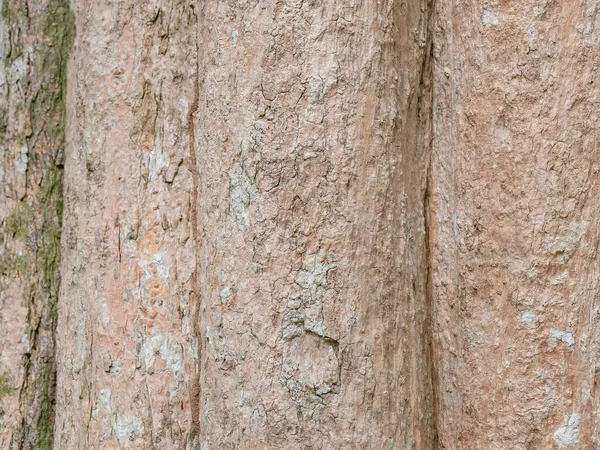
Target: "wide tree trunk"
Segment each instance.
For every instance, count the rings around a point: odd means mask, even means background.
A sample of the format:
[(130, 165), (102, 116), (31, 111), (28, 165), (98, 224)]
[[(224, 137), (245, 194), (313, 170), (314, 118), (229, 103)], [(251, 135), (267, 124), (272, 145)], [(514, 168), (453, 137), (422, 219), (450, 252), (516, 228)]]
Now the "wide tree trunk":
[(0, 347), (0, 447), (15, 449), (378, 449), (387, 450), (600, 448), (600, 340), (598, 296), (600, 225), (599, 85), (600, 9), (593, 0), (497, 2), (434, 0), (237, 0), (62, 1), (3, 0), (0, 87), (1, 202)]

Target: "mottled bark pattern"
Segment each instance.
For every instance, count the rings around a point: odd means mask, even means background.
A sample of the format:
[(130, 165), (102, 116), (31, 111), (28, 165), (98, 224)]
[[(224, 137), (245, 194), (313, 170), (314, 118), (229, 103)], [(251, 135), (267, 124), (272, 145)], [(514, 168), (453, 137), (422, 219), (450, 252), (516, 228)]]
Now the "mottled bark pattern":
[[(600, 224), (600, 156), (597, 150), (600, 95), (597, 78), (600, 38), (597, 0), (574, 1), (324, 0), (192, 0), (75, 0), (71, 5), (77, 32), (69, 64), (65, 115), (63, 105), (64, 67), (69, 46), (71, 12), (58, 1), (3, 0), (0, 85), (1, 225), (0, 322), (0, 448), (111, 449), (365, 449), (384, 450), (600, 448), (599, 406), (600, 341), (598, 295)], [(61, 232), (60, 293), (56, 320), (58, 241)], [(53, 424), (55, 329), (56, 321), (56, 420)], [(65, 210), (61, 226), (63, 166)]]
[(208, 2), (98, 3), (77, 2), (77, 37), (70, 74), (69, 147), (67, 151), (61, 304), (59, 410), (87, 413), (58, 416), (56, 443), (64, 448), (150, 447), (195, 448), (360, 448), (431, 448), (436, 442), (433, 373), (425, 211), (430, 147), (431, 68), (431, 5), (369, 2)]
[(138, 2), (84, 1), (76, 3), (77, 34), (69, 73), (68, 124), (68, 147), (65, 157), (65, 199), (61, 295), (58, 342), (59, 375), (58, 380), (55, 447), (64, 449), (151, 448), (190, 448), (194, 410), (198, 414), (197, 395), (191, 396), (197, 379), (195, 365), (197, 350), (193, 312), (195, 260), (191, 207), (194, 182), (190, 171), (188, 119), (194, 99), (196, 72), (196, 11), (186, 2)]
[(66, 64), (74, 33), (74, 22), (67, 2), (60, 0), (3, 0), (1, 4), (0, 33), (0, 449), (47, 449), (51, 447), (54, 422), (55, 379), (56, 375), (54, 333), (56, 325), (59, 278), (62, 175), (64, 140), (64, 97), (66, 86)]
[(201, 350), (201, 444), (206, 448), (434, 448), (436, 444), (428, 306), (425, 213), (430, 132), (430, 4), (363, 1), (206, 3), (200, 20), (199, 59), (200, 94), (196, 133), (200, 190), (197, 198), (202, 240), (199, 245)]
[(434, 105), (433, 113), (435, 133), (432, 170), (432, 241), (436, 243), (431, 263), (436, 309), (435, 337), (438, 341), (441, 387), (440, 431), (446, 448), (524, 449), (561, 448), (595, 449), (600, 446), (599, 406), (600, 340), (598, 293), (600, 226), (599, 84), (600, 6), (595, 0), (558, 2), (529, 0), (517, 2), (438, 2), (436, 9)]

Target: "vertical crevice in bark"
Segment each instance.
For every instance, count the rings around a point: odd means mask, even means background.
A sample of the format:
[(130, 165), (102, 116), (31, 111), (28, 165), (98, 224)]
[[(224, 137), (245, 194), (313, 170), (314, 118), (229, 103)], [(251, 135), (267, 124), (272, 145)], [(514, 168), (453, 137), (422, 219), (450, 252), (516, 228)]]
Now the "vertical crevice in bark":
[(407, 448), (430, 450), (439, 448), (438, 411), (439, 395), (434, 330), (436, 317), (432, 278), (433, 274), (432, 260), (435, 253), (435, 237), (432, 233), (430, 196), (432, 192), (434, 169), (432, 165), (433, 138), (434, 26), (436, 4), (434, 0), (424, 0), (413, 4), (397, 3), (393, 54), (402, 82), (398, 87), (396, 124), (394, 143), (400, 154), (398, 168), (394, 170), (389, 185), (396, 218), (392, 229), (391, 236), (399, 267), (396, 271), (405, 275), (395, 288), (407, 294), (398, 300), (398, 307), (404, 316), (394, 324), (396, 331), (393, 339), (400, 344), (399, 352), (403, 359), (403, 369), (399, 372), (400, 386), (407, 385), (404, 391), (396, 393), (400, 414), (395, 433), (396, 442)]
[(435, 330), (434, 326), (435, 322), (435, 309), (433, 288), (432, 281), (432, 252), (431, 248), (432, 244), (431, 227), (430, 202), (431, 182), (431, 156), (428, 156), (426, 182), (426, 188), (423, 201), (424, 214), (425, 242), (425, 262), (426, 266), (425, 279), (425, 287), (426, 312), (424, 332), (427, 351), (426, 361), (432, 398), (431, 403), (432, 449), (438, 449), (440, 440), (438, 424), (439, 382), (438, 364), (436, 360), (435, 337), (434, 338)]
[(419, 128), (418, 132), (423, 140), (422, 147), (425, 157), (425, 178), (422, 204), (423, 210), (424, 238), (425, 290), (425, 314), (423, 340), (426, 351), (425, 362), (431, 399), (425, 403), (431, 408), (430, 415), (430, 430), (431, 448), (435, 450), (439, 448), (440, 438), (438, 424), (439, 384), (439, 377), (435, 341), (435, 328), (436, 318), (435, 303), (432, 280), (433, 275), (432, 246), (434, 242), (431, 224), (431, 203), (433, 167), (432, 162), (434, 146), (434, 113), (433, 109), (434, 75), (434, 34), (433, 29), (436, 1), (431, 0), (426, 3), (425, 18), (425, 27), (426, 31), (425, 50), (420, 77), (420, 92), (418, 110)]
[(201, 298), (198, 272), (199, 268), (198, 260), (199, 248), (201, 244), (198, 226), (198, 203), (199, 181), (195, 140), (195, 115), (198, 109), (199, 95), (199, 54), (198, 31), (200, 24), (198, 6), (191, 3), (192, 14), (195, 18), (194, 23), (196, 67), (193, 80), (194, 86), (193, 97), (188, 115), (189, 165), (192, 178), (192, 191), (190, 195), (191, 232), (192, 236), (194, 259), (196, 266), (192, 273), (192, 282), (191, 303), (193, 307), (193, 329), (197, 347), (197, 360), (195, 366), (195, 372), (192, 378), (192, 387), (190, 393), (191, 412), (192, 416), (191, 421), (190, 440), (193, 446), (198, 444), (200, 427), (201, 381), (202, 355), (202, 335), (200, 323), (201, 305)]

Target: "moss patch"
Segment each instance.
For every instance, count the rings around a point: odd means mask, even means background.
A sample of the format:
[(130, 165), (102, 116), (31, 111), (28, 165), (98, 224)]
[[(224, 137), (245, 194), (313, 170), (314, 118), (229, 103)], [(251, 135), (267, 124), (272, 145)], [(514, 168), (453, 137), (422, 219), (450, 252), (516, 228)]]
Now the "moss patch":
[(54, 411), (53, 411), (55, 392), (55, 376), (54, 357), (46, 363), (42, 376), (42, 382), (43, 390), (39, 393), (40, 397), (40, 413), (36, 424), (38, 440), (38, 449), (43, 450), (50, 449), (52, 444), (54, 421)]
[(15, 0), (2, 0), (2, 8), (1, 12), (2, 18), (8, 29), (9, 51), (6, 63), (9, 65), (22, 54), (22, 47), (20, 44), (18, 37), (18, 30), (21, 26), (20, 21), (26, 17), (19, 11), (19, 6), (15, 4)]
[(60, 248), (63, 203), (62, 198), (62, 173), (55, 168), (46, 171), (37, 200), (39, 205), (50, 205), (50, 207), (40, 209), (43, 216), (43, 222), (37, 234), (38, 244), (36, 250), (36, 265), (41, 277), (42, 284), (41, 288), (48, 296), (48, 306), (53, 330), (56, 325), (57, 317), (59, 282)]
[(7, 396), (13, 395), (15, 393), (15, 389), (13, 385), (12, 377), (6, 372), (0, 375), (0, 400)]
[[(53, 337), (56, 329), (58, 309), (60, 246), (63, 207), (62, 192), (62, 169), (56, 166), (56, 151), (65, 147), (66, 98), (66, 63), (73, 44), (75, 29), (73, 16), (69, 9), (68, 0), (48, 0), (46, 12), (39, 25), (51, 45), (40, 46), (36, 49), (35, 56), (34, 70), (41, 82), (40, 88), (30, 105), (30, 119), (32, 131), (32, 138), (55, 150), (52, 158), (44, 160), (47, 164), (35, 201), (40, 222), (36, 230), (37, 245), (35, 251), (35, 259), (38, 276), (38, 295), (46, 301), (46, 325)], [(51, 448), (54, 422), (55, 370), (55, 358), (43, 358), (31, 397), (39, 401), (34, 433), (37, 437), (37, 448), (43, 450)]]
[(32, 230), (34, 215), (33, 208), (25, 202), (20, 202), (16, 207), (11, 215), (7, 218), (6, 225), (6, 231), (9, 237), (10, 238), (14, 238), (22, 240), (27, 240)]
[(40, 87), (30, 104), (30, 115), (33, 137), (37, 138), (41, 133), (45, 133), (45, 137), (48, 142), (64, 142), (65, 120), (66, 70), (66, 64), (74, 41), (75, 27), (73, 14), (70, 12), (68, 3), (63, 0), (50, 0), (47, 5), (46, 14), (38, 20), (36, 25), (38, 29), (42, 30), (47, 40), (46, 45), (39, 45), (34, 52), (34, 65), (33, 69), (40, 81)]
[(27, 275), (30, 269), (29, 266), (30, 261), (28, 257), (23, 255), (16, 255), (8, 254), (3, 256), (0, 260), (0, 274), (17, 274), (23, 277)]

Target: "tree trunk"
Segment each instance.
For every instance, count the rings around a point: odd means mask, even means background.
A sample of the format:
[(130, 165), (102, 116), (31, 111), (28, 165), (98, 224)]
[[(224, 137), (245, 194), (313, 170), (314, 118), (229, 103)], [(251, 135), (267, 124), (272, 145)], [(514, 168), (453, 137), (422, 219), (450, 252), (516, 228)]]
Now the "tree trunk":
[(66, 63), (74, 35), (74, 19), (65, 0), (2, 0), (0, 26), (0, 449), (49, 449), (52, 445), (56, 376), (55, 353), (55, 336), (58, 298), (62, 204), (62, 179), (65, 138), (64, 128), (65, 116)]
[[(26, 4), (24, 0), (3, 0), (1, 112), (3, 117), (0, 220), (3, 236), (0, 287), (0, 391), (1, 448), (110, 449), (520, 449), (600, 447), (599, 407), (600, 339), (598, 297), (600, 225), (600, 157), (597, 146), (600, 93), (596, 85), (600, 40), (596, 1), (453, 2), (445, 0), (147, 1), (77, 0), (69, 6), (55, 0)], [(71, 14), (75, 17), (76, 34), (63, 91), (66, 58), (71, 46)]]

